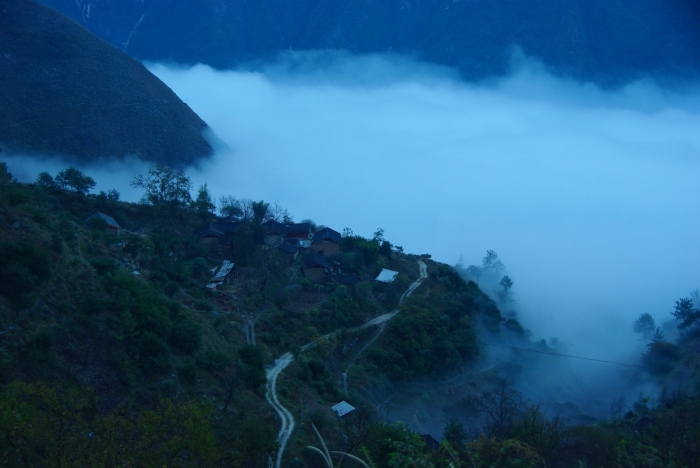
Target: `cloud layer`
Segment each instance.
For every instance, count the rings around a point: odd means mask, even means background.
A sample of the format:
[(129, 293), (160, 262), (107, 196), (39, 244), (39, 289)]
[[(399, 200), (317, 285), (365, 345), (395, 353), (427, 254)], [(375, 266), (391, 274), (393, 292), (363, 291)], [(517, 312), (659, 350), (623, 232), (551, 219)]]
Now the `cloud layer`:
[(447, 71), (374, 57), (337, 59), (320, 67), (285, 68), (284, 64), (258, 72), (216, 71), (204, 66), (178, 70), (155, 64), (150, 69), (175, 90), (232, 149), (200, 167), (195, 179), (208, 182), (215, 192), (280, 202), (300, 219), (308, 217), (339, 230), (347, 226), (366, 237), (382, 226), (388, 239), (412, 253), (432, 253), (435, 259), (454, 264), (462, 254), (466, 263), (479, 263), (486, 249), (495, 249), (509, 268), (525, 322), (539, 336), (557, 336), (596, 354), (596, 343), (609, 350), (613, 337), (630, 338), (630, 322), (643, 311), (665, 320), (675, 301), (700, 283), (700, 93), (696, 88), (672, 92), (641, 81), (615, 92), (551, 77), (526, 63), (517, 74), (497, 82), (475, 85), (458, 82)]

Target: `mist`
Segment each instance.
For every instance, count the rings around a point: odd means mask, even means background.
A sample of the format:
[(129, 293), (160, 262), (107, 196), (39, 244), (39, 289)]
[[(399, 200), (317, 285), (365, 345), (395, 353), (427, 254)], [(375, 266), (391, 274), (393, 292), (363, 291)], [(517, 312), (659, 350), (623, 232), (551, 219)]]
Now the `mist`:
[[(173, 89), (229, 147), (188, 171), (196, 187), (206, 182), (212, 194), (255, 198), (283, 205), (299, 220), (307, 218), (340, 231), (347, 226), (367, 238), (382, 227), (388, 240), (411, 253), (430, 253), (437, 261), (480, 265), (487, 248), (497, 251), (514, 283), (512, 307), (536, 339), (555, 337), (567, 344), (569, 352), (594, 358), (635, 363), (642, 346), (631, 331), (631, 322), (642, 313), (650, 313), (660, 323), (669, 319), (674, 302), (700, 284), (700, 87), (691, 83), (677, 89), (662, 88), (650, 81), (639, 81), (615, 91), (551, 76), (533, 61), (517, 60), (511, 76), (478, 84), (462, 82), (451, 70), (391, 57), (308, 54), (254, 70), (217, 71), (202, 65), (188, 68), (151, 64), (148, 68)], [(128, 187), (128, 179), (148, 166), (116, 163), (108, 169), (83, 168), (98, 181), (98, 190), (120, 189), (124, 198), (135, 202), (139, 196)], [(30, 181), (44, 166), (14, 159), (10, 165), (16, 176)]]
[(393, 58), (310, 55), (306, 61), (297, 57), (257, 71), (216, 71), (204, 65), (183, 69), (154, 64), (149, 68), (185, 100), (230, 147), (192, 173), (197, 183), (207, 182), (214, 192), (279, 202), (300, 219), (309, 218), (340, 231), (347, 226), (367, 237), (381, 226), (387, 239), (411, 253), (431, 253), (435, 259), (454, 265), (462, 255), (466, 265), (479, 264), (487, 248), (497, 251), (514, 281), (513, 291), (522, 322), (538, 337), (559, 337), (577, 351), (603, 360), (635, 348), (630, 322), (646, 311), (660, 322), (669, 318), (674, 301), (698, 286), (700, 269), (700, 88), (691, 85), (676, 91), (660, 88), (651, 82), (638, 82), (616, 91), (604, 91), (593, 85), (552, 77), (536, 64), (520, 60), (511, 77), (480, 84), (463, 83), (447, 69)]

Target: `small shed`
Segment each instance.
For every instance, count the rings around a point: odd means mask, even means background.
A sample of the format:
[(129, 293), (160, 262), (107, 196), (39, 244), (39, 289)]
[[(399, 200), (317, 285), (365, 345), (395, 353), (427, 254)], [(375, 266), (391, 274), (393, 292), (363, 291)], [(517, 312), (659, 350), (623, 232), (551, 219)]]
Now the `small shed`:
[(312, 253), (302, 258), (302, 267), (304, 276), (313, 282), (325, 282), (329, 270), (329, 266), (324, 256)]
[(333, 256), (340, 254), (340, 246), (342, 238), (340, 233), (330, 228), (323, 228), (314, 234), (311, 246), (312, 251), (322, 255)]
[(387, 269), (382, 269), (382, 270), (378, 276), (377, 275), (376, 281), (378, 281), (384, 283), (392, 283), (395, 279), (399, 272)]
[(356, 409), (351, 405), (345, 401), (341, 401), (341, 402), (331, 407), (331, 408), (339, 417), (343, 417)]
[(123, 228), (119, 225), (114, 218), (106, 214), (102, 213), (98, 211), (86, 218), (86, 221), (93, 219), (101, 219), (105, 221), (108, 227), (108, 228), (112, 229), (117, 230), (117, 234)]

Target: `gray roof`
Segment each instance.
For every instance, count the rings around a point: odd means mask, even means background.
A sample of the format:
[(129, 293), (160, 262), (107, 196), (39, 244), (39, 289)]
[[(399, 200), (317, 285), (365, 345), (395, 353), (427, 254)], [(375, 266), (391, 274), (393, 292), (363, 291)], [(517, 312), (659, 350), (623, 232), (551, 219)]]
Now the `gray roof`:
[(382, 269), (382, 270), (376, 279), (376, 281), (382, 282), (385, 283), (389, 283), (393, 282), (395, 278), (398, 274), (398, 272), (392, 270), (386, 269)]
[(313, 239), (313, 243), (317, 243), (322, 241), (327, 240), (340, 244), (342, 240), (342, 237), (340, 233), (330, 228), (323, 228), (315, 233)]
[(223, 282), (230, 273), (234, 267), (234, 263), (228, 260), (224, 260), (222, 265), (218, 271), (212, 279), (212, 282)]
[(341, 417), (355, 410), (355, 408), (348, 403), (344, 401), (341, 401), (341, 402), (331, 407), (331, 408), (337, 415)]
[(214, 236), (222, 238), (226, 241), (239, 229), (243, 222), (227, 221), (222, 221), (220, 222), (210, 222), (198, 227), (195, 231), (195, 234), (200, 238), (207, 236)]
[(309, 254), (303, 257), (302, 262), (304, 269), (316, 268), (321, 267), (328, 269), (329, 267), (325, 256), (314, 253)]
[(103, 219), (108, 225), (110, 227), (117, 229), (121, 229), (121, 226), (114, 219), (114, 218), (98, 211), (87, 218), (85, 219), (99, 218)]

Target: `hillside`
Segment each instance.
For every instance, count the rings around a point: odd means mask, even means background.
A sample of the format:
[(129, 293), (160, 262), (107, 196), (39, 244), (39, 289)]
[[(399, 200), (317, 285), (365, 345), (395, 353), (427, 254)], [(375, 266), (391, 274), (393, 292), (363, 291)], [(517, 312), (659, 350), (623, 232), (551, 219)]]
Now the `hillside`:
[(694, 78), (700, 71), (700, 7), (692, 0), (646, 0), (635, 2), (624, 0), (541, 0), (534, 2), (503, 0), (485, 2), (441, 0), (407, 2), (395, 0), (344, 3), (330, 0), (279, 1), (209, 0), (194, 2), (186, 0), (42, 0), (78, 21), (96, 34), (135, 57), (145, 60), (178, 62), (184, 64), (205, 63), (221, 69), (272, 58), (280, 52), (295, 50), (343, 49), (358, 53), (400, 53), (426, 61), (456, 67), (466, 79), (480, 79), (506, 72), (513, 45), (519, 47), (526, 55), (541, 60), (553, 73), (610, 85), (617, 85), (648, 74), (661, 78)]
[(0, 0), (0, 140), (0, 150), (58, 155), (85, 161), (134, 155), (145, 160), (172, 165), (189, 164), (212, 153), (212, 148), (202, 135), (208, 126), (163, 83), (138, 62), (89, 32), (81, 26), (59, 12), (28, 0)]
[[(35, 184), (17, 184), (0, 162), (0, 460), (7, 466), (228, 466), (265, 467), (280, 453), (278, 466), (307, 467), (327, 466), (308, 446), (320, 444), (314, 426), (331, 449), (350, 453), (374, 468), (418, 466), (441, 468), (616, 466), (623, 455), (631, 466), (697, 466), (700, 398), (666, 391), (655, 407), (643, 396), (629, 408), (620, 403), (614, 420), (575, 425), (546, 413), (542, 402), (529, 402), (507, 380), (525, 368), (544, 369), (541, 353), (557, 353), (544, 342), (534, 343), (517, 319), (502, 317), (498, 302), (448, 266), (423, 255), (408, 254), (384, 238), (380, 228), (370, 240), (346, 230), (341, 235), (307, 220), (293, 224), (290, 213), (262, 202), (228, 197), (219, 210), (237, 219), (216, 217), (205, 187), (193, 201), (187, 192), (171, 200), (147, 198), (140, 204), (120, 202), (114, 190), (95, 195), (43, 172)], [(432, 448), (398, 419), (420, 429), (431, 420), (423, 408), (438, 405), (445, 442)], [(667, 360), (669, 345), (657, 339), (650, 368), (659, 379), (675, 385), (676, 360)], [(535, 353), (506, 353), (489, 362), (481, 342), (518, 346)], [(285, 247), (299, 233), (313, 235), (311, 260)], [(223, 255), (234, 259), (234, 265), (214, 288), (212, 274), (222, 266)], [(482, 274), (498, 272), (501, 265), (494, 253), (489, 251)], [(330, 408), (343, 400), (356, 409), (341, 419)], [(187, 182), (185, 173), (161, 167), (148, 173), (150, 178), (174, 173)], [(412, 393), (419, 397), (415, 408), (401, 408), (402, 398)], [(697, 359), (683, 361), (683, 370), (697, 374)], [(383, 269), (393, 270), (390, 283), (375, 280)], [(693, 335), (682, 353), (696, 353), (697, 337)], [(684, 319), (700, 321), (690, 301)], [(467, 432), (461, 421), (473, 421), (473, 433)], [(312, 270), (319, 264), (326, 264), (322, 277)], [(278, 443), (290, 435), (284, 451)], [(396, 410), (410, 417), (395, 418)], [(438, 395), (451, 393), (451, 402)], [(214, 238), (227, 240), (217, 247)]]

